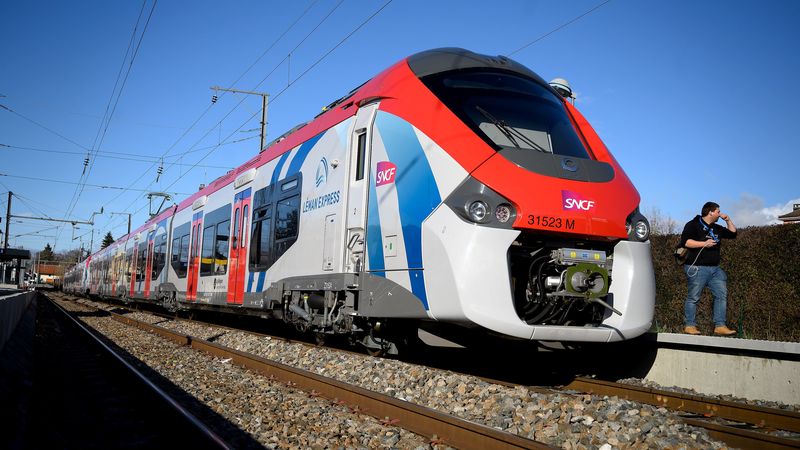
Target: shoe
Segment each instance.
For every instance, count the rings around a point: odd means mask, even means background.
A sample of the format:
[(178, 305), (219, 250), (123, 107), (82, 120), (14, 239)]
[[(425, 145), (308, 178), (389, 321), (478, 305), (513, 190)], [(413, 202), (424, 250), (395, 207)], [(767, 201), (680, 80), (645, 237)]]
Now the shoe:
[(719, 326), (714, 328), (714, 334), (720, 336), (731, 336), (737, 334), (737, 331), (735, 330), (730, 329), (726, 326)]
[(696, 326), (686, 326), (684, 329), (684, 333), (692, 335), (700, 335), (701, 333), (697, 328)]

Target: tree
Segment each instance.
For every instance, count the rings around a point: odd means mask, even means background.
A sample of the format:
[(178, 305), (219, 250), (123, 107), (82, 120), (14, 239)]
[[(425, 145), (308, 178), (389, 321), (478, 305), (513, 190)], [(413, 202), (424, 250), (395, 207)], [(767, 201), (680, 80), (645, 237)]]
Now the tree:
[(79, 256), (81, 253), (81, 249), (75, 249), (71, 250), (65, 251), (57, 253), (54, 258), (58, 261), (62, 261), (73, 264), (80, 260)]
[(40, 261), (53, 261), (54, 259), (54, 252), (53, 254), (52, 248), (49, 243), (47, 243), (44, 249), (40, 252), (39, 257)]
[(652, 207), (646, 215), (650, 224), (652, 235), (667, 235), (679, 233), (678, 222), (671, 217), (661, 212), (660, 208)]
[(102, 242), (101, 246), (101, 250), (107, 247), (113, 243), (114, 239), (112, 235), (109, 230), (105, 236)]

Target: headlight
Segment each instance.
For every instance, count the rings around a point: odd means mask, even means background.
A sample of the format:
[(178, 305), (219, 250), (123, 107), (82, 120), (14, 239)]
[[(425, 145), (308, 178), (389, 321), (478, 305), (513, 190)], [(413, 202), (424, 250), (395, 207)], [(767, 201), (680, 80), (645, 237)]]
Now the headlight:
[(508, 222), (512, 215), (511, 205), (505, 204), (501, 204), (496, 207), (495, 212), (495, 216), (499, 222), (504, 223)]
[(634, 230), (636, 236), (639, 240), (644, 241), (649, 237), (649, 228), (648, 224), (644, 221), (639, 220), (635, 225)]
[(517, 211), (510, 200), (500, 195), (487, 186), (473, 178), (469, 177), (443, 201), (459, 218), (470, 224), (507, 230), (512, 229), (517, 217)]
[(488, 205), (482, 201), (478, 200), (474, 201), (467, 206), (467, 211), (469, 218), (475, 222), (482, 222), (485, 218), (487, 214), (488, 209)]
[(630, 240), (644, 242), (649, 239), (650, 231), (650, 226), (648, 221), (639, 211), (638, 207), (626, 218), (626, 230)]

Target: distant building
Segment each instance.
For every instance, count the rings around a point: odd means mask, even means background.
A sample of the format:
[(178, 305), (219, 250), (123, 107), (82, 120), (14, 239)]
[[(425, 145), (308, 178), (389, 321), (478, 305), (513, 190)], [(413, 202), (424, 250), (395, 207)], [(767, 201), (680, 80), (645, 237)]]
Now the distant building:
[(780, 220), (785, 224), (796, 223), (800, 223), (800, 203), (795, 203), (793, 206), (793, 211), (789, 213), (777, 217)]

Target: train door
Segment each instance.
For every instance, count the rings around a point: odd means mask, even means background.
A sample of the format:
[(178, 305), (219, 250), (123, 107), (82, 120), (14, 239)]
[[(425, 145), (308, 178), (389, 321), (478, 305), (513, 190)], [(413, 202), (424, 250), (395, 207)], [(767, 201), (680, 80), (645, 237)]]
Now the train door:
[(110, 278), (111, 282), (110, 287), (112, 297), (116, 295), (117, 272), (118, 260), (118, 253), (116, 247), (113, 251)]
[(229, 260), (229, 270), (227, 302), (233, 304), (243, 304), (244, 290), (245, 274), (248, 262), (247, 258), (247, 254), (249, 231), (249, 218), (251, 214), (251, 187), (235, 194), (232, 222), (231, 244)]
[(148, 243), (145, 234), (136, 245), (136, 252), (135, 261), (136, 267), (135, 271), (136, 287), (136, 294), (139, 298), (143, 297), (145, 282), (145, 271), (146, 267), (145, 262), (148, 256)]
[(137, 246), (134, 240), (129, 240), (128, 244), (132, 246), (127, 250), (126, 255), (128, 266), (129, 280), (130, 284), (129, 289), (129, 297), (133, 297), (135, 293), (136, 279)]
[(371, 130), (377, 108), (377, 103), (362, 108), (358, 111), (350, 141), (350, 159), (346, 216), (346, 229), (345, 272), (359, 272), (364, 270), (364, 245), (366, 233), (367, 210), (369, 189), (369, 173)]
[(155, 231), (151, 231), (148, 235), (147, 240), (147, 245), (146, 260), (144, 274), (144, 290), (143, 295), (145, 299), (149, 298), (151, 283), (153, 267), (153, 259), (154, 241)]
[(197, 289), (199, 272), (200, 235), (201, 235), (203, 211), (193, 214), (191, 230), (191, 235), (188, 272), (186, 297), (187, 301), (196, 301), (197, 295)]

